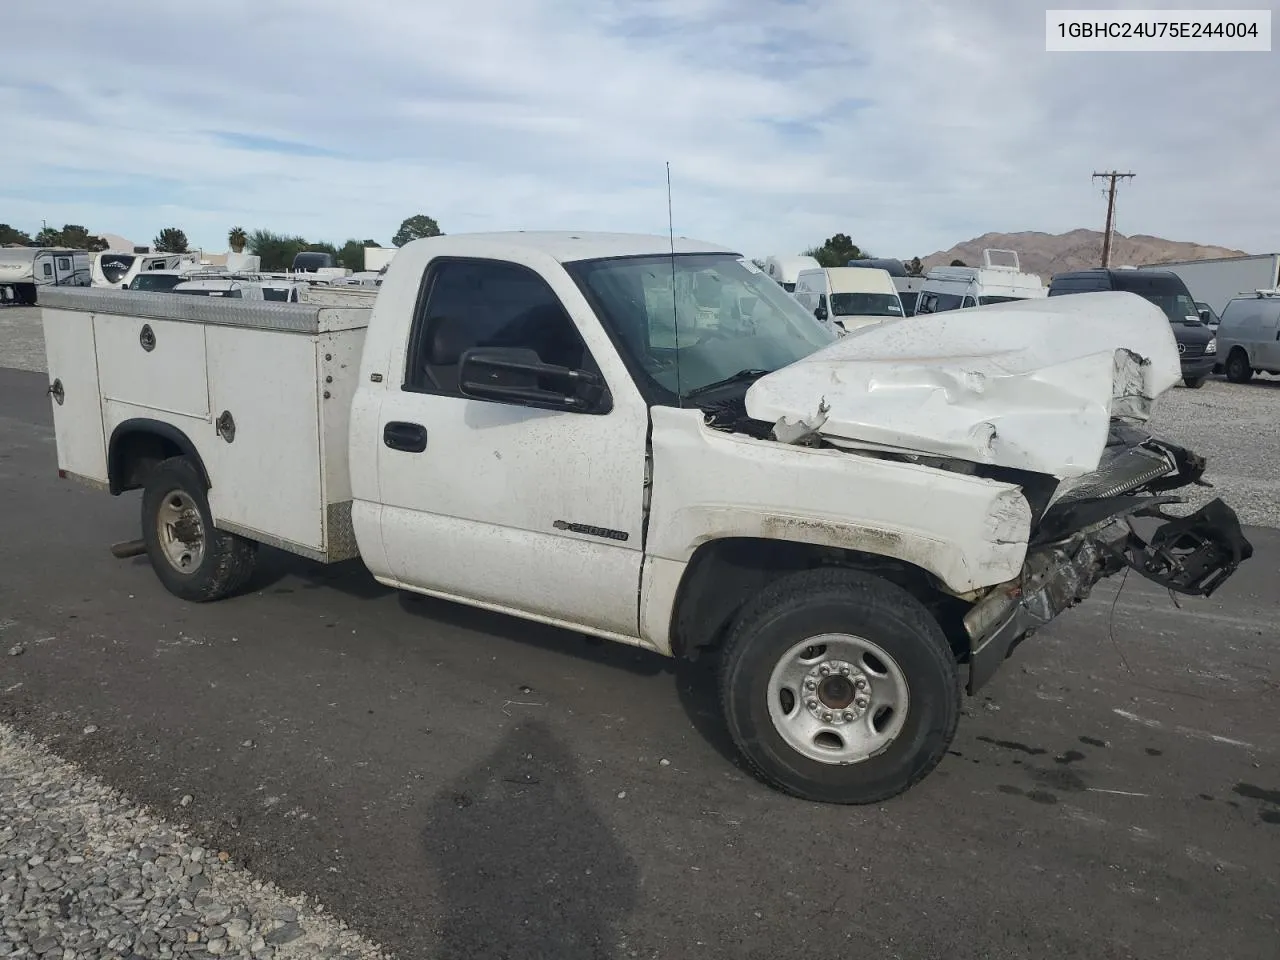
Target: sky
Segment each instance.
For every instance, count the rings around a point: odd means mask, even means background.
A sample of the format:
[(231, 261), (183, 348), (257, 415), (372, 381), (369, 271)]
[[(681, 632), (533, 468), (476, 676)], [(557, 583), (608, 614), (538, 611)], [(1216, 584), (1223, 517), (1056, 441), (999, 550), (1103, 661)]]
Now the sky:
[[(224, 251), (229, 227), (264, 228), (331, 242), (369, 238), (387, 244), (404, 217), (427, 212), (448, 233), (512, 229), (590, 229), (667, 233), (666, 163), (670, 164), (675, 233), (723, 244), (751, 256), (798, 252), (839, 231), (879, 256), (922, 256), (990, 231), (1101, 229), (1106, 202), (1091, 173), (1113, 168), (1138, 174), (1120, 185), (1116, 230), (1264, 252), (1280, 249), (1280, 53), (1045, 53), (1045, 7), (1023, 0), (510, 0), (217, 0), (202, 7), (163, 0), (68, 1), (54, 20), (38, 3), (6, 4), (0, 75), (0, 220), (29, 231), (70, 221), (146, 243), (165, 225), (184, 228), (193, 246)], [(1164, 7), (1239, 7), (1202, 0)]]

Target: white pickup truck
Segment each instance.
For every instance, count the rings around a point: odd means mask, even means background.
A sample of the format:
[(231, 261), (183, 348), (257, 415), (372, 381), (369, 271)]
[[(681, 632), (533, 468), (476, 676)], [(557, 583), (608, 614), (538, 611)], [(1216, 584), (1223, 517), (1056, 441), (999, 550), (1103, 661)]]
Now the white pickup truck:
[(750, 768), (768, 784), (813, 800), (864, 804), (899, 794), (935, 768), (956, 731), (965, 670), (970, 694), (988, 680), (1018, 642), (1087, 595), (1095, 581), (1128, 567), (1185, 594), (1210, 594), (1253, 552), (1230, 509), (1219, 501), (1140, 537), (1134, 516), (1158, 516), (1170, 490), (1200, 480), (1204, 460), (1141, 432), (1155, 398), (1180, 378), (1175, 340), (1161, 311), (1130, 293), (1087, 294), (890, 321), (838, 339), (746, 259), (720, 246), (641, 235), (526, 233), (424, 238), (400, 249), (372, 306), (211, 300), (165, 294), (51, 289), (41, 293), (60, 475), (82, 478), (117, 494), (141, 488), (141, 540), (114, 549), (146, 553), (165, 588), (193, 602), (226, 598), (249, 583), (259, 543), (328, 563), (359, 556), (379, 582), (684, 657), (716, 651), (726, 725)]

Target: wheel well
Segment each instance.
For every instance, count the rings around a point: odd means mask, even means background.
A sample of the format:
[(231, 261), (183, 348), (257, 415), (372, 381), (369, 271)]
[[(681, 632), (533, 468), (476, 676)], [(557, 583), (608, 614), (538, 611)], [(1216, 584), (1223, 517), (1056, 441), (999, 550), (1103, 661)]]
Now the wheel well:
[(134, 419), (123, 422), (115, 428), (111, 436), (108, 449), (108, 475), (110, 492), (115, 495), (142, 487), (150, 471), (161, 462), (172, 457), (185, 456), (192, 460), (202, 479), (206, 490), (211, 486), (207, 471), (194, 445), (183, 432), (169, 424), (154, 420)]
[(1233, 346), (1228, 354), (1228, 359), (1236, 354), (1240, 354), (1245, 357), (1246, 363), (1251, 362), (1247, 351), (1242, 345), (1236, 344), (1238, 345)]
[(968, 641), (962, 618), (972, 605), (945, 592), (936, 577), (921, 567), (896, 559), (855, 550), (763, 538), (727, 538), (704, 543), (695, 552), (682, 579), (672, 613), (671, 630), (672, 651), (676, 656), (694, 660), (701, 651), (721, 645), (741, 606), (775, 580), (792, 573), (822, 567), (837, 567), (861, 570), (875, 574), (907, 590), (934, 614), (959, 659), (967, 655)]

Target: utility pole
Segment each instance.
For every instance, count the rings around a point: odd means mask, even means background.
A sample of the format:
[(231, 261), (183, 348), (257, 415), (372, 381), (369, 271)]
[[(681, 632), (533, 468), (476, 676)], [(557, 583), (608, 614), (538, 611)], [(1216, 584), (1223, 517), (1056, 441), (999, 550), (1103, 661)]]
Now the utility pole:
[(1114, 215), (1117, 180), (1133, 178), (1135, 174), (1131, 172), (1123, 173), (1112, 171), (1100, 173), (1096, 171), (1093, 175), (1093, 179), (1105, 179), (1109, 181), (1107, 214), (1103, 242), (1101, 265), (1104, 269), (1109, 267), (1112, 238), (1114, 227)]

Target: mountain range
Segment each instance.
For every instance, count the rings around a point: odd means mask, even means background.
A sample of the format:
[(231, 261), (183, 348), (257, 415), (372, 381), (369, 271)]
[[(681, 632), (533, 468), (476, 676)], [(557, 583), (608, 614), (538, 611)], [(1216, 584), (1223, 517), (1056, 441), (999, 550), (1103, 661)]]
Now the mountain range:
[[(935, 266), (945, 266), (957, 259), (969, 266), (981, 266), (984, 249), (1014, 250), (1018, 253), (1023, 272), (1038, 274), (1046, 284), (1054, 273), (1100, 266), (1103, 235), (1100, 231), (1077, 229), (1057, 235), (1033, 231), (1010, 233), (988, 233), (921, 259), (925, 270)], [(1173, 241), (1147, 235), (1126, 236), (1115, 232), (1112, 239), (1111, 266), (1131, 265), (1136, 266), (1163, 262), (1246, 255), (1243, 251), (1191, 242)]]

